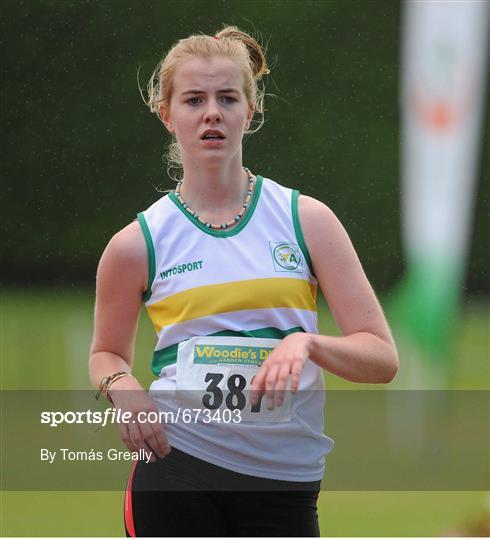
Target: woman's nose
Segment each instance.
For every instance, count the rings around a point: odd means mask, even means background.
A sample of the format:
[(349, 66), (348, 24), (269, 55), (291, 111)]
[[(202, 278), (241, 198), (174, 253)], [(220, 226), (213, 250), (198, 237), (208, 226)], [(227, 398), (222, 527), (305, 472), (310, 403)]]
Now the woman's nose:
[(204, 118), (205, 122), (218, 122), (222, 120), (222, 116), (217, 103), (215, 101), (211, 100), (212, 101), (209, 101), (205, 111)]

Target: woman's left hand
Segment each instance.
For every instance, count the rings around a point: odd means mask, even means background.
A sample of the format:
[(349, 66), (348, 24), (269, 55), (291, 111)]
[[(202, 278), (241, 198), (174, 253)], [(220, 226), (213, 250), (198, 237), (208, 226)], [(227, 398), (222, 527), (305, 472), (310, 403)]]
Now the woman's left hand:
[(264, 393), (267, 399), (267, 407), (270, 411), (275, 406), (280, 406), (283, 402), (286, 389), (289, 377), (291, 377), (291, 394), (297, 393), (301, 373), (305, 363), (309, 356), (312, 340), (312, 335), (305, 333), (297, 332), (287, 336), (270, 354), (268, 358), (264, 361), (260, 369), (257, 374), (253, 379), (250, 387), (252, 404), (256, 404)]

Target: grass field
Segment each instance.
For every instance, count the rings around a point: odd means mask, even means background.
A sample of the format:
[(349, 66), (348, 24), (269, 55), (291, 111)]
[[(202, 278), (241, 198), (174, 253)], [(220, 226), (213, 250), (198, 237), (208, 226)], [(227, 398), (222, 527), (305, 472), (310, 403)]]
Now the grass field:
[[(460, 529), (461, 525), (478, 517), (488, 498), (482, 492), (321, 492), (318, 504), (321, 536), (444, 536)], [(119, 492), (36, 492), (28, 493), (10, 492), (3, 495), (1, 536), (78, 536), (124, 536), (124, 529), (122, 524), (123, 494)]]
[[(87, 360), (92, 328), (93, 297), (91, 291), (37, 290), (33, 291), (3, 291), (1, 309), (1, 347), (0, 378), (2, 389), (88, 389)], [(321, 493), (318, 506), (322, 536), (438, 536), (461, 530), (467, 522), (477, 518), (490, 503), (487, 493), (479, 492), (365, 492), (327, 491)], [(5, 536), (121, 536), (124, 532), (122, 525), (122, 492), (72, 492), (2, 492), (0, 503), (0, 535)], [(455, 337), (455, 357), (451, 368), (450, 387), (456, 389), (489, 389), (489, 334), (490, 316), (487, 301), (472, 299), (465, 302), (460, 324)], [(143, 314), (136, 347), (135, 373), (145, 385), (152, 380), (149, 363), (154, 343), (153, 328)], [(320, 310), (321, 332), (338, 333), (323, 303)], [(357, 386), (327, 374), (327, 389), (357, 389), (365, 385)], [(399, 351), (403, 370), (404, 351)]]

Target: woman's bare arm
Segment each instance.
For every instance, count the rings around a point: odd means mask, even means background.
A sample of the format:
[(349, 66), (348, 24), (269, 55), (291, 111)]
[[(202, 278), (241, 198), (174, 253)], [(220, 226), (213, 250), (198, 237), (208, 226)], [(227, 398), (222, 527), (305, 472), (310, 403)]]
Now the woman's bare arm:
[(311, 359), (328, 371), (354, 382), (383, 383), (391, 382), (397, 371), (399, 363), (396, 348), (382, 309), (366, 276), (357, 255), (345, 230), (332, 211), (322, 203), (310, 197), (301, 196), (298, 203), (301, 225), (317, 279), (343, 336), (339, 337), (312, 335), (310, 345)]
[(301, 197), (298, 202), (300, 221), (303, 233), (312, 261), (314, 271), (343, 337), (338, 337), (298, 332), (286, 336), (264, 362), (251, 385), (251, 400), (255, 404), (265, 392), (269, 409), (282, 404), (288, 381), (291, 377), (291, 392), (297, 392), (302, 370), (306, 361), (310, 359), (324, 369), (353, 382), (386, 383), (392, 380), (398, 369), (398, 358), (395, 345), (380, 305), (367, 279), (347, 233), (331, 210), (322, 203), (309, 197)]
[(97, 275), (94, 333), (91, 349), (89, 372), (92, 384), (97, 388), (101, 379), (118, 371), (130, 371), (133, 363), (134, 345), (138, 319), (142, 303), (142, 296), (146, 287), (147, 263), (146, 245), (138, 222), (133, 222), (118, 233), (111, 239), (100, 260)]
[[(90, 354), (89, 371), (92, 384), (97, 388), (102, 379), (120, 371), (130, 372), (133, 364), (135, 338), (142, 299), (147, 283), (148, 267), (145, 241), (139, 223), (133, 222), (112, 238), (102, 256), (98, 269), (97, 278), (94, 335)], [(128, 448), (133, 451), (143, 450), (151, 452), (151, 460), (155, 461), (157, 455), (162, 458), (170, 451), (162, 423), (150, 423), (138, 420), (140, 412), (145, 416), (150, 412), (156, 412), (156, 407), (137, 380), (132, 376), (125, 376), (115, 381), (110, 387), (110, 396), (115, 406), (125, 412), (131, 413), (132, 420), (126, 424), (117, 424), (122, 439)]]

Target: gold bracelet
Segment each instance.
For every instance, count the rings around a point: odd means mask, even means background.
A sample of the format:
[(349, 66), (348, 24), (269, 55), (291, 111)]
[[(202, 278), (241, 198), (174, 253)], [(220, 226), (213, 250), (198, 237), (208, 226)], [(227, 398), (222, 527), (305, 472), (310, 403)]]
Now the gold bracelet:
[(119, 371), (109, 376), (103, 377), (100, 382), (97, 393), (96, 392), (95, 399), (99, 400), (100, 396), (107, 397), (107, 392), (110, 385), (117, 379), (127, 375), (132, 375), (128, 372), (124, 371)]
[(113, 401), (109, 393), (110, 388), (114, 382), (115, 383), (118, 380), (126, 376), (132, 376), (131, 373), (127, 372), (123, 372), (112, 378), (112, 379), (107, 385), (105, 393), (105, 397), (112, 403), (113, 403)]

